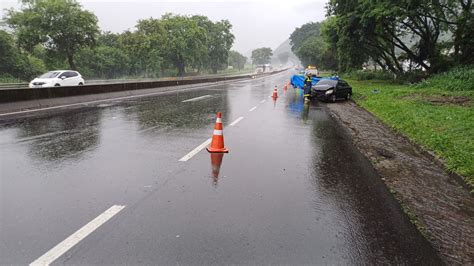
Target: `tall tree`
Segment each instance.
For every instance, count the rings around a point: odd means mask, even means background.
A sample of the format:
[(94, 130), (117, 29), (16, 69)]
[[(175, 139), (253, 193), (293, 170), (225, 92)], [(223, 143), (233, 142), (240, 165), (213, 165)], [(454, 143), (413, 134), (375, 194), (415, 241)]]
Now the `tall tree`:
[(323, 53), (324, 55), (325, 44), (322, 38), (318, 36), (313, 37), (307, 40), (300, 46), (296, 52), (296, 54), (301, 61), (302, 61), (303, 65), (314, 65), (318, 66), (321, 65)]
[(454, 58), (458, 63), (467, 64), (474, 64), (474, 4), (472, 0), (437, 0), (431, 2), (434, 12), (427, 14), (428, 17), (441, 23), (441, 24), (446, 26), (453, 35), (452, 41), (448, 43), (452, 44)]
[(74, 57), (78, 50), (85, 47), (94, 45), (99, 31), (97, 24), (97, 19), (95, 15), (89, 11), (83, 10), (80, 4), (74, 0), (24, 0), (21, 11), (16, 11), (12, 9), (7, 12), (6, 22), (14, 31), (18, 35), (19, 44), (30, 52), (36, 44), (40, 43), (44, 45), (47, 49), (55, 51), (64, 56), (67, 60), (71, 69), (76, 69)]
[(147, 68), (146, 69), (147, 64), (149, 47), (149, 41), (144, 34), (137, 32), (126, 31), (119, 35), (120, 50), (129, 58), (129, 74), (133, 76), (145, 76), (146, 78)]
[(96, 77), (109, 79), (114, 78), (118, 78), (128, 74), (129, 61), (127, 55), (117, 48), (109, 46), (101, 45), (93, 49), (87, 48), (78, 52), (76, 62), (77, 60), (78, 67), (83, 76), (90, 77)]
[[(324, 21), (316, 23), (308, 23), (296, 29), (290, 36), (290, 45), (292, 45), (292, 50), (304, 65), (314, 65), (324, 69), (337, 69), (337, 39), (338, 35), (337, 30), (334, 24), (335, 20), (329, 18)], [(323, 32), (326, 34), (323, 37)]]
[(197, 22), (186, 16), (174, 15), (170, 14), (166, 14), (160, 19), (167, 34), (166, 57), (178, 70), (178, 76), (184, 75), (186, 66), (187, 64), (192, 65), (199, 64), (204, 56), (205, 58), (207, 54), (207, 49), (208, 37), (204, 28), (198, 26)]
[(278, 59), (279, 60), (281, 64), (286, 64), (288, 62), (289, 56), (289, 52), (285, 51), (286, 52), (283, 52), (277, 55)]
[(229, 54), (229, 65), (230, 65), (234, 68), (238, 69), (239, 71), (243, 69), (247, 60), (247, 58), (238, 52), (236, 51), (230, 51)]
[(341, 63), (350, 62), (341, 68), (360, 66), (362, 60), (369, 57), (383, 66), (396, 73), (400, 73), (404, 71), (400, 56), (431, 72), (438, 72), (445, 64), (445, 59), (441, 51), (443, 47), (439, 39), (441, 33), (446, 30), (442, 23), (435, 18), (438, 14), (433, 3), (440, 1), (402, 0), (393, 1), (389, 0), (382, 0), (378, 1), (364, 0), (349, 1), (343, 0), (330, 0), (328, 4), (328, 13), (335, 16), (337, 20), (338, 41), (337, 45), (339, 58)]
[(119, 37), (121, 35), (113, 33), (109, 31), (106, 32), (102, 32), (98, 37), (97, 41), (97, 45), (102, 46), (107, 46), (117, 48), (120, 46)]
[(230, 50), (232, 46), (235, 36), (231, 33), (232, 25), (226, 20), (219, 21), (214, 23), (204, 16), (194, 16), (190, 18), (197, 22), (198, 26), (202, 27), (206, 31), (208, 39), (207, 50), (207, 55), (204, 59), (203, 64), (211, 69), (213, 73), (217, 73), (218, 70), (224, 69), (227, 65)]
[(298, 28), (295, 29), (290, 36), (290, 43), (293, 52), (296, 52), (303, 43), (309, 38), (317, 36), (320, 36), (320, 31), (321, 23), (317, 22), (310, 22), (312, 23), (307, 23)]
[(321, 23), (321, 35), (326, 45), (326, 48), (323, 55), (322, 60), (321, 66), (325, 69), (332, 70), (337, 70), (339, 63), (337, 57), (337, 45), (338, 39), (337, 26), (337, 22), (335, 17), (328, 17)]
[(32, 55), (28, 55), (21, 51), (17, 46), (15, 42), (14, 36), (5, 31), (0, 30), (0, 74), (1, 76), (18, 78), (23, 80), (27, 80), (40, 73), (46, 70), (43, 62), (39, 59)]
[(0, 69), (0, 74), (8, 74), (13, 76), (17, 76), (20, 70), (18, 64), (20, 58), (20, 54), (18, 50), (15, 46), (13, 36), (6, 32), (7, 31), (0, 30), (0, 62), (1, 60)]
[(271, 59), (272, 54), (273, 56), (272, 50), (271, 48), (263, 47), (261, 48), (259, 48), (252, 51), (252, 55), (251, 56), (253, 64), (265, 64), (270, 63)]
[(137, 27), (137, 34), (140, 35), (141, 43), (137, 43), (140, 47), (143, 59), (140, 59), (143, 63), (146, 77), (153, 77), (157, 76), (160, 70), (163, 71), (167, 55), (169, 43), (168, 33), (165, 28), (164, 23), (159, 19), (150, 18), (145, 20), (139, 20)]

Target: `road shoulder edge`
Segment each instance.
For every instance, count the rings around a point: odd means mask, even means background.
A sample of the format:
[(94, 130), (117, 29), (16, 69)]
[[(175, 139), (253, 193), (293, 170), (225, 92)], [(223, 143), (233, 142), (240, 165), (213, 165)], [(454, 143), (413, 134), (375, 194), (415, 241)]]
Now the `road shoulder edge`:
[(474, 209), (474, 200), (461, 178), (447, 172), (443, 162), (432, 153), (424, 149), (419, 145), (411, 141), (405, 136), (395, 131), (381, 121), (373, 114), (353, 102), (346, 102), (327, 105), (331, 115), (348, 131), (356, 148), (369, 160), (384, 183), (394, 196), (410, 219), (444, 259), (448, 264), (467, 264), (474, 263), (474, 240), (464, 236), (473, 235), (472, 216)]

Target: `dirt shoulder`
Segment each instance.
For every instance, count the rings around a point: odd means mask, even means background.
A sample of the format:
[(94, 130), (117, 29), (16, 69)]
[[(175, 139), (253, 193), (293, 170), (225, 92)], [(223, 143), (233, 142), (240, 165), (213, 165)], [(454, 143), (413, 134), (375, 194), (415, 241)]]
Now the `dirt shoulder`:
[(381, 121), (365, 110), (352, 102), (341, 102), (334, 104), (328, 104), (327, 106), (333, 116), (337, 118), (348, 130), (356, 146), (372, 163), (375, 169), (390, 190), (401, 204), (406, 213), (442, 256), (448, 264), (474, 264), (474, 197), (470, 195), (468, 189), (462, 185), (459, 179), (447, 173), (443, 165), (432, 155), (385, 125)]

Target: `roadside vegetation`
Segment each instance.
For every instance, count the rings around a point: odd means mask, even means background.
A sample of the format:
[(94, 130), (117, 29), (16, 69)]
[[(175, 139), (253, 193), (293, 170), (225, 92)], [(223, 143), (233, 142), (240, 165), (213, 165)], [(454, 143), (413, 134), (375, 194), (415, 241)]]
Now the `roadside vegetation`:
[(394, 1), (384, 0), (380, 1), (360, 0), (353, 1), (337, 0), (330, 0), (327, 5), (327, 17), (324, 21), (307, 23), (298, 28), (291, 34), (290, 39), (291, 48), (304, 65), (317, 65), (320, 69), (333, 70), (340, 72), (350, 72), (364, 69), (379, 70), (392, 73), (397, 79), (401, 77), (416, 77), (420, 80), (430, 75), (446, 71), (457, 66), (474, 64), (474, 23), (473, 2), (461, 0), (423, 1), (412, 1), (408, 0)]
[(462, 68), (434, 76), (420, 83), (414, 84), (400, 84), (387, 80), (360, 80), (348, 78), (349, 83), (353, 86), (354, 94), (354, 100), (360, 105), (375, 115), (388, 125), (425, 148), (432, 151), (445, 162), (447, 169), (464, 177), (466, 182), (471, 188), (471, 192), (474, 192), (474, 81), (473, 76), (474, 68)]
[(378, 1), (362, 0), (351, 1), (337, 0), (330, 0), (327, 5), (327, 18), (320, 22), (309, 22), (296, 29), (290, 36), (290, 43), (293, 51), (305, 66), (314, 65), (332, 75), (338, 75), (346, 79), (353, 88), (355, 101), (390, 126), (434, 153), (445, 162), (448, 170), (462, 175), (473, 190), (474, 184), (474, 24), (473, 2), (460, 0), (424, 1), (401, 0), (396, 2), (387, 0)]
[(75, 0), (38, 0), (36, 1), (22, 1), (22, 8), (18, 10), (7, 10), (0, 33), (0, 82), (5, 82), (22, 80), (27, 81), (38, 74), (55, 69), (72, 69), (80, 71), (85, 77), (105, 79), (114, 78), (153, 78), (157, 77), (225, 73), (230, 66), (234, 72), (243, 72), (248, 58), (231, 49), (234, 41), (231, 24), (227, 20), (211, 21), (208, 17), (199, 15), (189, 16), (166, 14), (159, 18), (150, 18), (139, 20), (133, 29), (120, 33), (104, 32), (99, 29), (97, 17), (93, 13), (86, 10)]

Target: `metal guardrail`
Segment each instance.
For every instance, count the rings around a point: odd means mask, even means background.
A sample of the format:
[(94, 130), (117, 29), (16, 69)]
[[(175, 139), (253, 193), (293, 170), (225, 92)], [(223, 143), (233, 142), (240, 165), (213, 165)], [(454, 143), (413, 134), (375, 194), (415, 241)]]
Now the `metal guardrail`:
[(0, 83), (0, 89), (5, 88), (26, 88), (28, 87), (28, 83)]

